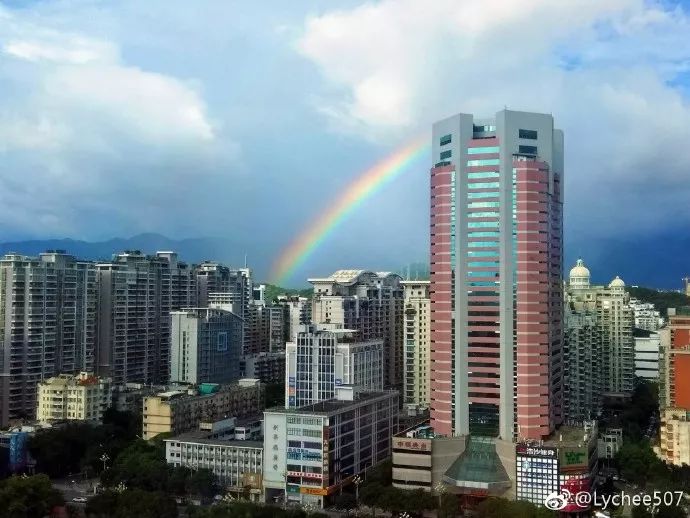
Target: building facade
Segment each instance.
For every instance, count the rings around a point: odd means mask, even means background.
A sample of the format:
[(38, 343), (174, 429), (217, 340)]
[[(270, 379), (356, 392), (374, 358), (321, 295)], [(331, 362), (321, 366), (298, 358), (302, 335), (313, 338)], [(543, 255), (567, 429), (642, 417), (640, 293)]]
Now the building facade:
[(658, 451), (661, 458), (676, 465), (690, 464), (690, 308), (668, 308), (669, 325), (659, 331), (661, 348), (659, 397), (660, 403), (660, 443)]
[(172, 329), (171, 338), (171, 353), (170, 381), (193, 384), (206, 383), (221, 383), (225, 384), (236, 382), (240, 377), (240, 358), (243, 342), (243, 320), (233, 313), (219, 309), (207, 308), (192, 308), (171, 312)]
[(48, 251), (37, 258), (13, 254), (5, 255), (0, 262), (0, 427), (6, 427), (12, 419), (34, 416), (36, 408), (36, 387), (39, 382), (62, 373), (93, 372), (96, 345), (97, 299), (96, 270), (92, 264), (77, 259), (60, 251)]
[(403, 363), (404, 367), (403, 396), (403, 401), (405, 405), (419, 409), (428, 409), (430, 401), (430, 335), (431, 319), (429, 289), (430, 281), (401, 281), (404, 288), (404, 321), (405, 343)]
[(277, 353), (260, 353), (243, 356), (240, 361), (241, 374), (243, 378), (253, 378), (258, 379), (263, 383), (277, 383), (284, 384), (286, 369), (285, 352), (279, 352)]
[(278, 304), (284, 307), (287, 336), (288, 341), (294, 341), (302, 326), (311, 323), (311, 300), (305, 297), (284, 295), (278, 297)]
[(634, 374), (639, 378), (654, 382), (659, 382), (660, 342), (660, 334), (656, 331), (650, 331), (636, 328), (634, 331), (634, 355), (635, 369)]
[(654, 303), (645, 303), (637, 299), (631, 298), (629, 304), (634, 314), (634, 324), (635, 328), (650, 331), (655, 331), (662, 327), (664, 323), (664, 320), (659, 311), (655, 309)]
[(397, 391), (360, 393), (352, 400), (334, 399), (296, 409), (272, 409), (264, 411), (264, 477), (263, 482), (267, 502), (281, 502), (307, 504), (322, 508), (328, 504), (343, 486), (351, 483), (354, 477), (384, 461), (391, 456), (391, 439), (396, 430), (399, 404)]
[(358, 330), (362, 340), (382, 339), (384, 344), (384, 386), (403, 390), (403, 316), (404, 296), (401, 276), (388, 272), (374, 272), (363, 270), (338, 270), (329, 277), (308, 279), (314, 287), (312, 303), (312, 321), (316, 324), (330, 324), (346, 329)]
[(98, 424), (102, 423), (105, 412), (111, 406), (113, 390), (110, 379), (93, 376), (85, 372), (81, 372), (77, 375), (69, 375), (65, 374), (50, 378), (39, 383), (37, 389), (37, 402), (36, 419), (41, 422), (51, 422), (71, 420), (87, 421)]
[(285, 363), (285, 408), (295, 408), (313, 404), (334, 398), (337, 386), (350, 385), (371, 391), (379, 391), (383, 389), (383, 340), (359, 341), (358, 332), (333, 328), (320, 328), (314, 325), (305, 325), (297, 334), (296, 341), (286, 344)]
[(116, 384), (135, 383), (167, 383), (169, 378), (171, 327), (170, 312), (185, 307), (194, 307), (196, 298), (195, 278), (191, 267), (179, 261), (174, 252), (157, 252), (155, 256), (147, 256), (138, 251), (128, 251), (114, 256), (112, 263), (97, 264), (99, 287), (97, 374), (111, 377)]
[(512, 441), (517, 437), (538, 439), (549, 434), (562, 419), (562, 221), (563, 136), (550, 115), (502, 110), (493, 119), (478, 119), (469, 114), (460, 114), (433, 124), (431, 184), (431, 424), (437, 434), (451, 436), (472, 434)]
[(579, 421), (595, 418), (600, 409), (603, 395), (628, 395), (632, 393), (635, 371), (635, 342), (633, 338), (634, 313), (629, 304), (629, 296), (626, 292), (624, 282), (617, 276), (608, 286), (592, 285), (590, 281), (590, 273), (581, 258), (571, 270), (565, 296), (566, 317), (563, 364), (565, 415), (568, 419)]
[(213, 384), (185, 390), (173, 390), (144, 398), (143, 407), (143, 439), (148, 440), (161, 433), (179, 434), (196, 430), (203, 421), (216, 421), (230, 417), (244, 418), (260, 414), (264, 405), (264, 386), (257, 380), (240, 380), (239, 384), (221, 386)]

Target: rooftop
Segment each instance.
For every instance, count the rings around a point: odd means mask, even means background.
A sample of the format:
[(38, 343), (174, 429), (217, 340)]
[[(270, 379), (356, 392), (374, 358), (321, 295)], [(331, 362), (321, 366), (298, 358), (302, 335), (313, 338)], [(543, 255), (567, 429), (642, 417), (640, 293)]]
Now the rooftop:
[(386, 390), (375, 392), (360, 392), (355, 400), (345, 400), (331, 399), (310, 405), (297, 408), (291, 408), (277, 407), (266, 409), (265, 413), (305, 414), (320, 415), (326, 416), (337, 413), (349, 407), (358, 405), (366, 402), (388, 397), (393, 394), (398, 394), (398, 392), (393, 390)]
[(580, 445), (589, 440), (593, 431), (591, 428), (586, 430), (583, 426), (562, 425), (559, 429), (556, 430), (553, 434), (543, 441), (543, 445), (555, 447), (562, 446), (571, 446)]
[(198, 431), (194, 431), (188, 432), (166, 439), (165, 442), (190, 442), (202, 444), (216, 445), (251, 448), (263, 448), (263, 441), (228, 440), (220, 438), (214, 439), (209, 439), (209, 431), (196, 430)]

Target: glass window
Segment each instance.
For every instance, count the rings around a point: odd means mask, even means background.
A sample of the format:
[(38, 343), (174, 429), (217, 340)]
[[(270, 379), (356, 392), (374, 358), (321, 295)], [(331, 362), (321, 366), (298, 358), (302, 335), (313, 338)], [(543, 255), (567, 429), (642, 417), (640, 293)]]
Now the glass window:
[(500, 173), (496, 172), (470, 172), (468, 173), (467, 174), (467, 178), (470, 179), (475, 179), (494, 178), (498, 178)]
[(468, 148), (468, 154), (472, 155), (473, 154), (497, 153), (498, 153), (500, 148), (497, 146), (489, 146), (487, 147), (472, 147)]
[(440, 145), (442, 146), (451, 143), (452, 139), (452, 135), (450, 134), (443, 136), (440, 139)]
[(469, 232), (467, 237), (499, 237), (500, 233), (498, 232)]
[(500, 213), (496, 212), (469, 212), (468, 215), (469, 218), (492, 217), (498, 217)]
[(486, 159), (468, 160), (467, 162), (467, 166), (480, 166), (499, 165), (500, 163), (500, 159), (495, 158), (497, 159)]
[(451, 150), (447, 150), (440, 153), (440, 159), (443, 160), (450, 158), (452, 154), (452, 152)]
[(469, 251), (468, 254), (469, 257), (496, 257), (500, 254), (499, 253), (498, 251)]
[(500, 196), (498, 192), (471, 192), (467, 195), (469, 199), (485, 198), (496, 197)]
[(497, 221), (482, 221), (478, 222), (472, 221), (468, 223), (468, 228), (482, 228), (499, 227), (499, 222)]
[(485, 182), (483, 183), (468, 183), (468, 189), (493, 188), (499, 188), (499, 183), (497, 182)]
[(468, 208), (496, 208), (500, 206), (498, 202), (473, 202), (468, 204)]
[(499, 242), (489, 241), (471, 241), (473, 242), (468, 242), (468, 248), (487, 247), (495, 247), (499, 246)]
[(536, 155), (537, 153), (537, 147), (535, 146), (519, 145), (519, 153)]
[(519, 130), (519, 138), (529, 139), (533, 140), (537, 140), (538, 136), (538, 132), (534, 130), (520, 129)]

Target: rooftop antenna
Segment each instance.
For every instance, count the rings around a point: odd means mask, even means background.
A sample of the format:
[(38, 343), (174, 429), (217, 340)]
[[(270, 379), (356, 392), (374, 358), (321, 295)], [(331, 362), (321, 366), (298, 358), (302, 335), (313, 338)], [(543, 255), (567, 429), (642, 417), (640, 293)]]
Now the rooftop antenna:
[(246, 270), (247, 266), (247, 255), (245, 252), (244, 257), (244, 267)]

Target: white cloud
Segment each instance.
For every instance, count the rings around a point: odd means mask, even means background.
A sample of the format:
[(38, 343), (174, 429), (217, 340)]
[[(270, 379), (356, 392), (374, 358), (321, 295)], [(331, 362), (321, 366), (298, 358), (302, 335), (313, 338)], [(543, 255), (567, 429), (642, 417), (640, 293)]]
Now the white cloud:
[[(330, 88), (313, 94), (319, 97), (318, 108), (339, 131), (394, 141), (413, 130), (426, 129), (435, 120), (461, 111), (489, 115), (504, 107), (553, 113), (557, 124), (566, 131), (567, 161), (566, 176), (568, 224), (577, 233), (633, 232), (668, 220), (678, 198), (690, 195), (687, 179), (690, 156), (682, 151), (690, 140), (690, 103), (668, 81), (690, 64), (690, 17), (679, 8), (671, 9), (639, 0), (533, 0), (489, 0), (420, 2), (413, 0), (386, 0), (366, 3), (353, 9), (328, 12), (306, 19), (303, 35), (296, 42), (296, 50), (317, 65)], [(644, 202), (652, 214), (630, 205), (616, 206), (615, 197), (634, 199), (635, 192), (648, 197)], [(676, 185), (676, 189), (655, 189), (662, 183)]]

